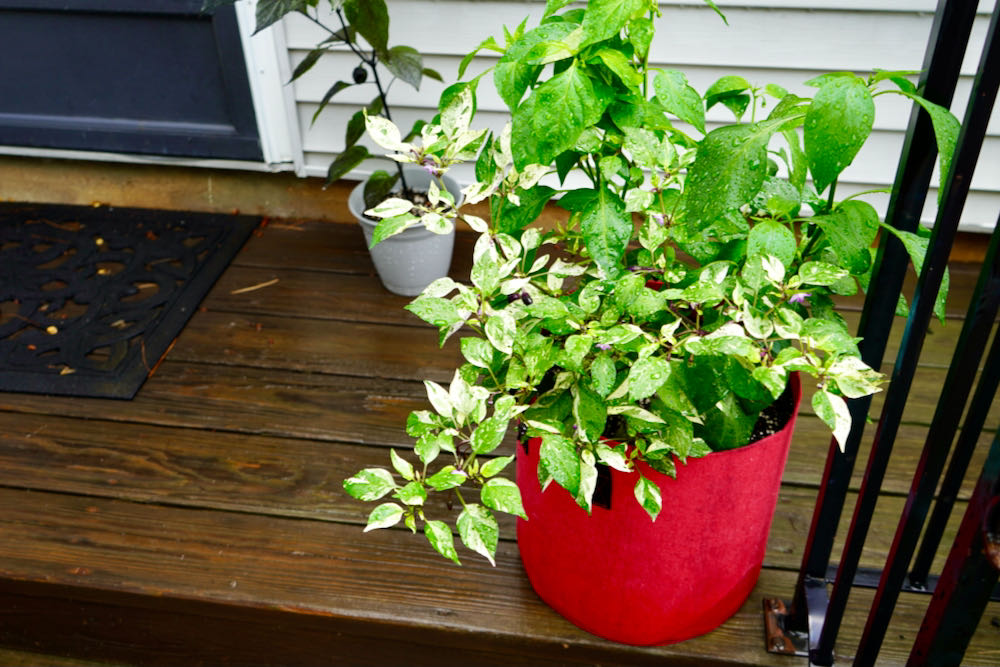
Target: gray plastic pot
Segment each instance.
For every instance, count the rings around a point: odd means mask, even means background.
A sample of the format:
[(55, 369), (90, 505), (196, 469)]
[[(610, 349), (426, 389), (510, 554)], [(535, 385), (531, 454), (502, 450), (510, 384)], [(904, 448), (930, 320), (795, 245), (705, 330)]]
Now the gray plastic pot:
[[(375, 266), (382, 283), (390, 292), (406, 296), (414, 296), (420, 294), (424, 288), (436, 279), (446, 276), (449, 272), (454, 242), (454, 230), (448, 234), (442, 235), (430, 232), (421, 226), (408, 229), (401, 233), (384, 240), (374, 247), (370, 247), (374, 229), (379, 221), (364, 216), (365, 207), (363, 194), (365, 181), (352, 190), (348, 202), (350, 210), (360, 223)], [(408, 185), (414, 190), (426, 192), (432, 178), (423, 168), (407, 166), (403, 168)], [(459, 205), (462, 200), (461, 189), (457, 182), (446, 175), (441, 180)]]

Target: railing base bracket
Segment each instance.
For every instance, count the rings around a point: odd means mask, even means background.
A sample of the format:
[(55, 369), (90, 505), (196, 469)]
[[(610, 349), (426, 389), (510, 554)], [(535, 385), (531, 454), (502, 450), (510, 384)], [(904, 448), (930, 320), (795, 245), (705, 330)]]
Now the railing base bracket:
[(786, 628), (786, 620), (789, 615), (786, 603), (778, 598), (764, 598), (763, 603), (766, 649), (770, 653), (807, 657), (809, 653), (809, 638), (807, 633), (793, 630)]

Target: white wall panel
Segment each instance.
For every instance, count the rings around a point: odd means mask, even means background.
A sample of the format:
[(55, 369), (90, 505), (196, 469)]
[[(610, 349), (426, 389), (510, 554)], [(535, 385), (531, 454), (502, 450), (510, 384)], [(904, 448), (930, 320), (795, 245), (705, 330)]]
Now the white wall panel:
[[(661, 2), (665, 17), (660, 20), (651, 58), (655, 66), (682, 68), (695, 88), (702, 91), (723, 74), (740, 74), (755, 84), (775, 83), (795, 92), (810, 93), (802, 82), (827, 71), (850, 70), (862, 73), (875, 69), (920, 69), (937, 0), (716, 0), (730, 21), (728, 26), (697, 0)], [(490, 35), (502, 37), (502, 25), (514, 26), (530, 14), (529, 26), (536, 25), (545, 5), (541, 0), (388, 0), (391, 18), (391, 44), (413, 45), (425, 55), (426, 65), (440, 71), (448, 83), (455, 80), (461, 57)], [(302, 173), (324, 176), (329, 163), (343, 147), (343, 127), (350, 115), (374, 96), (373, 86), (356, 86), (339, 93), (313, 126), (310, 119), (327, 88), (339, 79), (347, 80), (357, 62), (349, 51), (326, 55), (314, 69), (292, 85), (302, 134)], [(878, 100), (875, 130), (868, 145), (844, 174), (838, 195), (891, 185), (910, 112), (909, 102), (898, 96), (885, 95)], [(963, 229), (989, 230), (995, 224), (1000, 205), (1000, 114), (998, 110), (993, 117), (962, 224)], [(408, 127), (416, 118), (430, 118), (443, 85), (427, 79), (419, 92), (398, 81), (389, 95), (400, 125)], [(994, 0), (982, 0), (952, 111), (962, 118)], [(283, 25), (289, 50), (289, 68), (293, 68), (322, 37), (321, 30), (300, 17), (289, 17)], [(507, 111), (487, 78), (480, 87), (480, 125), (498, 129), (507, 121)], [(492, 66), (497, 56), (484, 52), (472, 63), (466, 78)], [(719, 107), (708, 112), (710, 124), (729, 120), (729, 113)], [(355, 171), (358, 178), (378, 166), (371, 160)], [(923, 217), (933, 222), (935, 191)], [(876, 196), (882, 211), (888, 197)]]

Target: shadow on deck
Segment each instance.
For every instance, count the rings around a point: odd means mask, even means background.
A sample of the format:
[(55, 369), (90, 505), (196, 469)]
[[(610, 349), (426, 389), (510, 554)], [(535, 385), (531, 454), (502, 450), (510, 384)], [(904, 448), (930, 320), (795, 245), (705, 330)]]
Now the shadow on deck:
[[(424, 407), (423, 378), (448, 381), (459, 354), (456, 340), (439, 350), (436, 333), (401, 308), (408, 300), (385, 293), (375, 278), (359, 230), (346, 224), (272, 222), (251, 239), (191, 321), (162, 365), (131, 402), (0, 394), (0, 647), (2, 664), (281, 664), (534, 664), (805, 665), (804, 660), (765, 653), (760, 599), (791, 594), (829, 441), (829, 431), (806, 409), (796, 433), (761, 579), (748, 601), (731, 620), (709, 635), (669, 647), (641, 648), (618, 645), (592, 637), (556, 615), (534, 595), (523, 573), (513, 541), (501, 544), (496, 569), (469, 553), (461, 569), (432, 553), (422, 538), (402, 529), (360, 534), (370, 509), (345, 495), (340, 481), (364, 465), (384, 465), (388, 447), (409, 447), (403, 428), (408, 411)], [(961, 324), (954, 321), (929, 337), (862, 565), (881, 569)], [(882, 665), (904, 664), (929, 598), (904, 593), (881, 655)], [(990, 604), (964, 664), (1000, 665), (1000, 605)], [(839, 664), (849, 661), (867, 613), (872, 591), (857, 589), (838, 645)], [(953, 269), (951, 310), (962, 314), (976, 277), (970, 268)], [(971, 470), (978, 471), (993, 433), (985, 433)], [(962, 507), (944, 541), (950, 544)], [(232, 294), (275, 279), (269, 287)]]

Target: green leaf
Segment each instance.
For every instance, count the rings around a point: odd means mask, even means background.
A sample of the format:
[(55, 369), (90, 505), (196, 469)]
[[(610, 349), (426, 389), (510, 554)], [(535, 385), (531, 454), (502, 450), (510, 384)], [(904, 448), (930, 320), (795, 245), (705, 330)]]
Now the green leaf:
[(379, 499), (397, 487), (390, 471), (379, 468), (368, 468), (359, 472), (352, 477), (344, 481), (343, 485), (348, 494), (357, 499), (368, 502)]
[(755, 225), (751, 228), (747, 240), (747, 257), (752, 257), (758, 255), (770, 255), (776, 257), (786, 268), (792, 264), (796, 253), (797, 241), (793, 232), (785, 224), (770, 220)]
[(634, 401), (641, 400), (653, 395), (667, 380), (671, 372), (671, 368), (668, 360), (660, 357), (647, 357), (638, 360), (633, 364), (628, 375), (629, 391), (629, 400)]
[(390, 456), (391, 462), (394, 468), (400, 476), (409, 481), (414, 480), (414, 469), (412, 465), (396, 453), (395, 449), (390, 449)]
[(418, 90), (423, 77), (423, 63), (421, 55), (414, 48), (406, 46), (394, 46), (388, 50), (383, 58), (383, 63), (392, 74)]
[(478, 454), (486, 454), (491, 452), (499, 446), (506, 434), (509, 423), (509, 419), (491, 416), (480, 423), (471, 436), (471, 448)]
[(540, 462), (551, 477), (572, 495), (576, 496), (579, 490), (580, 482), (580, 474), (579, 457), (572, 441), (560, 435), (545, 433), (542, 437), (542, 443), (540, 449)]
[(495, 478), (487, 481), (483, 486), (481, 492), (481, 499), (483, 504), (491, 509), (515, 515), (523, 519), (528, 518), (524, 511), (519, 490), (515, 483), (505, 478)]
[(704, 0), (705, 4), (711, 8), (723, 21), (728, 27), (729, 23), (724, 14), (713, 0)]
[(412, 227), (414, 222), (420, 219), (411, 213), (406, 213), (392, 217), (385, 218), (378, 223), (373, 232), (371, 248), (383, 241), (404, 231), (409, 227)]
[(480, 338), (467, 337), (460, 340), (462, 354), (469, 363), (481, 368), (489, 368), (492, 366), (493, 354), (493, 348), (488, 341)]
[(596, 90), (594, 81), (574, 62), (565, 70), (535, 88), (529, 96), (513, 113), (511, 143), (515, 167), (521, 169), (531, 164), (549, 165), (557, 155), (572, 148), (584, 129), (596, 123), (601, 117), (610, 99)]
[(915, 77), (920, 74), (920, 70), (899, 70), (891, 71), (874, 69), (872, 79), (873, 83), (878, 83), (882, 81), (889, 80), (896, 84), (901, 91), (905, 93), (917, 93), (916, 85), (907, 77)]
[(606, 188), (602, 188), (597, 191), (597, 195), (584, 210), (580, 220), (580, 226), (586, 246), (593, 259), (609, 278), (614, 278), (620, 275), (623, 269), (621, 260), (632, 232), (632, 224), (631, 215), (626, 212), (625, 204), (617, 195)]
[(427, 493), (421, 482), (416, 481), (412, 481), (397, 490), (395, 496), (406, 505), (415, 506), (422, 506), (426, 501), (427, 497)]
[(538, 44), (547, 41), (557, 41), (562, 39), (578, 27), (573, 24), (564, 22), (555, 22), (541, 25), (523, 36), (511, 45), (497, 63), (493, 72), (495, 86), (502, 99), (512, 111), (516, 109), (526, 91), (534, 82), (542, 70), (541, 66), (525, 62), (527, 54)]
[(722, 77), (712, 84), (706, 91), (704, 96), (706, 108), (709, 109), (717, 103), (723, 102), (727, 99), (737, 96), (742, 96), (741, 94), (750, 89), (750, 83), (744, 78), (739, 76), (730, 75)]
[[(390, 174), (383, 170), (377, 170), (371, 174), (365, 183), (364, 192), (364, 198), (366, 209), (371, 208), (388, 198), (399, 177), (399, 173)], [(352, 131), (349, 124), (348, 132)]]
[[(693, 423), (681, 414), (672, 410), (658, 410), (665, 423), (662, 433), (662, 437), (669, 445), (670, 450), (675, 453), (682, 462), (686, 462), (687, 457), (692, 455), (694, 444)], [(651, 451), (650, 447), (647, 452)]]
[(513, 344), (516, 333), (516, 326), (513, 317), (507, 313), (502, 311), (487, 318), (484, 330), (489, 341), (498, 350), (509, 355), (513, 353)]
[(580, 434), (584, 436), (589, 442), (597, 442), (603, 432), (607, 417), (607, 407), (601, 396), (592, 390), (585, 384), (577, 384), (572, 387), (573, 401), (573, 414)]
[(417, 410), (410, 413), (407, 418), (406, 431), (408, 435), (417, 438), (436, 430), (440, 425), (439, 423), (440, 417), (427, 410)]
[(594, 55), (598, 58), (620, 79), (623, 84), (637, 92), (644, 82), (643, 77), (621, 51), (611, 48), (605, 48), (600, 50)]
[(574, 499), (578, 505), (589, 513), (592, 511), (592, 503), (593, 495), (596, 489), (598, 473), (596, 467), (596, 460), (592, 452), (585, 449), (580, 452), (580, 485), (579, 490)]
[(616, 369), (615, 364), (611, 356), (608, 352), (602, 352), (595, 357), (591, 364), (590, 370), (592, 382), (595, 390), (601, 397), (605, 398), (610, 394), (616, 383)]
[(788, 144), (790, 156), (789, 161), (789, 183), (801, 192), (806, 182), (808, 174), (808, 161), (801, 145), (800, 137), (796, 130), (792, 129), (786, 129), (781, 131)]
[(492, 225), (495, 232), (516, 235), (523, 229), (536, 220), (555, 192), (551, 187), (541, 185), (537, 185), (527, 190), (518, 187), (515, 192), (521, 202), (516, 206), (506, 197), (490, 197)]
[(691, 124), (704, 135), (705, 131), (704, 117), (705, 113), (702, 99), (695, 89), (688, 84), (686, 77), (682, 72), (675, 70), (661, 70), (654, 79), (654, 89), (657, 99), (661, 102), (668, 112)]
[(798, 274), (804, 284), (827, 286), (832, 285), (843, 278), (848, 275), (847, 271), (833, 264), (819, 261), (809, 261), (802, 264)]
[(859, 275), (865, 273), (871, 265), (871, 246), (877, 234), (879, 226), (878, 212), (869, 203), (858, 200), (850, 200), (841, 203), (831, 214), (813, 217), (811, 221), (818, 225), (828, 240), (832, 250), (840, 262), (853, 274)]
[(499, 284), (503, 277), (500, 273), (500, 268), (502, 263), (496, 251), (490, 249), (475, 259), (470, 274), (470, 278), (473, 284), (484, 294), (490, 295), (498, 288)]
[(404, 510), (398, 505), (394, 503), (383, 503), (374, 508), (370, 514), (365, 528), (363, 532), (390, 527), (398, 523), (402, 518)]
[(413, 209), (414, 205), (412, 201), (398, 197), (390, 197), (376, 206), (364, 212), (366, 216), (373, 218), (391, 218), (399, 216), (409, 212)]
[(414, 451), (417, 455), (423, 464), (427, 465), (436, 459), (442, 449), (446, 451), (454, 451), (454, 446), (452, 440), (452, 436), (445, 433), (434, 434), (430, 433), (426, 433), (418, 438), (414, 446)]
[(403, 307), (428, 323), (440, 329), (445, 333), (452, 331), (454, 327), (465, 321), (455, 304), (449, 299), (439, 297), (421, 296)]
[(545, 10), (543, 15), (543, 19), (548, 17), (574, 1), (575, 0), (547, 0)]
[(345, 149), (331, 164), (328, 169), (326, 183), (331, 184), (344, 176), (353, 169), (370, 156), (368, 149), (360, 145), (354, 145)]
[(660, 491), (656, 484), (641, 475), (634, 488), (634, 494), (641, 507), (649, 514), (651, 520), (655, 521), (662, 508), (662, 501)]
[(640, 61), (646, 61), (654, 34), (654, 26), (652, 20), (645, 16), (641, 16), (633, 19), (627, 24), (627, 29), (629, 41), (635, 49), (636, 54)]
[(424, 533), (432, 547), (441, 555), (451, 560), (457, 564), (461, 565), (456, 551), (454, 545), (453, 535), (451, 530), (445, 522), (434, 520), (427, 520), (424, 525)]
[(880, 391), (879, 385), (884, 381), (884, 376), (871, 368), (859, 358), (850, 356), (844, 356), (839, 359), (829, 368), (828, 373), (834, 380), (840, 392), (849, 398), (860, 398)]
[(582, 370), (583, 359), (587, 354), (594, 343), (594, 337), (588, 334), (575, 334), (566, 337), (563, 352), (560, 356), (559, 362), (563, 367), (577, 371)]
[(596, 453), (599, 460), (613, 469), (625, 472), (630, 472), (631, 468), (628, 460), (626, 447), (624, 443), (618, 445), (612, 448), (603, 443), (598, 443), (595, 448)]
[(442, 491), (459, 487), (466, 482), (468, 478), (467, 473), (456, 469), (450, 465), (443, 468), (436, 473), (425, 480), (430, 487), (437, 491)]
[(874, 118), (874, 103), (869, 89), (863, 80), (855, 76), (837, 76), (825, 82), (815, 96), (806, 114), (804, 128), (805, 151), (817, 192), (822, 193), (852, 161), (867, 139), (872, 129)]
[(471, 504), (465, 506), (457, 520), (457, 525), (462, 542), (469, 548), (484, 556), (495, 567), (494, 557), (498, 541), (499, 527), (495, 518), (490, 510), (478, 504)]
[(388, 11), (384, 0), (344, 0), (343, 11), (349, 23), (373, 48), (379, 56), (383, 57), (387, 50), (389, 18)]
[[(360, 110), (353, 114), (346, 126), (345, 137), (345, 147), (353, 146), (365, 134), (365, 124), (364, 111)], [(322, 107), (326, 103), (325, 101), (313, 116), (313, 123), (317, 117)], [(380, 170), (375, 174), (380, 174), (389, 175), (384, 170)], [(365, 191), (369, 191), (369, 184), (366, 184)], [(328, 92), (329, 93), (338, 86), (336, 84)], [(367, 205), (368, 199), (366, 199), (366, 208), (372, 207)], [(389, 194), (387, 189), (385, 194)], [(370, 178), (368, 183), (372, 182)], [(347, 87), (346, 83), (343, 87)], [(395, 179), (391, 182), (395, 183)], [(337, 82), (339, 84), (344, 82)]]
[(492, 459), (483, 464), (480, 469), (480, 474), (485, 478), (490, 478), (500, 473), (508, 465), (514, 460), (514, 456), (506, 456)]
[(646, 0), (589, 0), (582, 25), (585, 36), (584, 45), (602, 41), (618, 34), (629, 20), (643, 12), (648, 4)]
[(716, 451), (727, 450), (743, 446), (748, 443), (757, 419), (757, 414), (747, 414), (741, 406), (735, 394), (729, 393), (705, 413), (703, 426), (701, 435), (712, 447)]
[[(890, 232), (902, 242), (914, 266), (915, 271), (919, 277), (922, 272), (923, 264), (929, 245), (929, 239), (920, 235), (895, 229), (890, 226), (882, 224), (882, 228)], [(942, 278), (942, 282), (936, 298), (933, 312), (942, 324), (946, 321), (946, 300), (950, 282), (949, 273), (946, 269)]]
[(287, 83), (293, 82), (311, 69), (318, 61), (321, 56), (326, 52), (325, 48), (320, 47), (311, 50), (307, 55), (296, 67)]
[(462, 79), (468, 66), (473, 60), (479, 51), (485, 48), (503, 53), (503, 49), (498, 45), (494, 37), (491, 36), (481, 42), (475, 49), (464, 56), (460, 64), (458, 71), (458, 78)]
[(800, 336), (811, 346), (836, 355), (845, 354), (860, 357), (857, 346), (857, 339), (851, 336), (845, 325), (842, 321), (837, 321), (815, 317), (810, 317), (803, 322)]
[[(921, 106), (930, 116), (935, 134), (939, 154), (940, 174), (940, 183), (946, 183), (950, 171), (959, 133), (961, 128), (958, 119), (947, 109), (931, 102), (917, 95), (903, 92)], [(944, 191), (944, 186), (939, 191), (939, 200)]]
[(442, 386), (433, 381), (425, 380), (424, 382), (429, 400), (437, 413), (448, 419), (453, 419), (453, 407), (450, 395)]
[(275, 0), (268, 2), (259, 2), (256, 7), (255, 16), (256, 22), (254, 34), (258, 33), (280, 20), (288, 13), (305, 11), (309, 5), (309, 0)]
[(689, 219), (700, 222), (701, 226), (707, 226), (731, 210), (739, 208), (753, 198), (762, 187), (767, 171), (767, 145), (774, 132), (784, 124), (785, 118), (758, 123), (724, 126), (711, 131), (700, 143), (695, 160), (690, 168), (685, 188), (685, 210)]
[(819, 390), (812, 396), (812, 405), (815, 412), (832, 430), (842, 452), (844, 451), (851, 426), (851, 416), (844, 399), (825, 390)]

